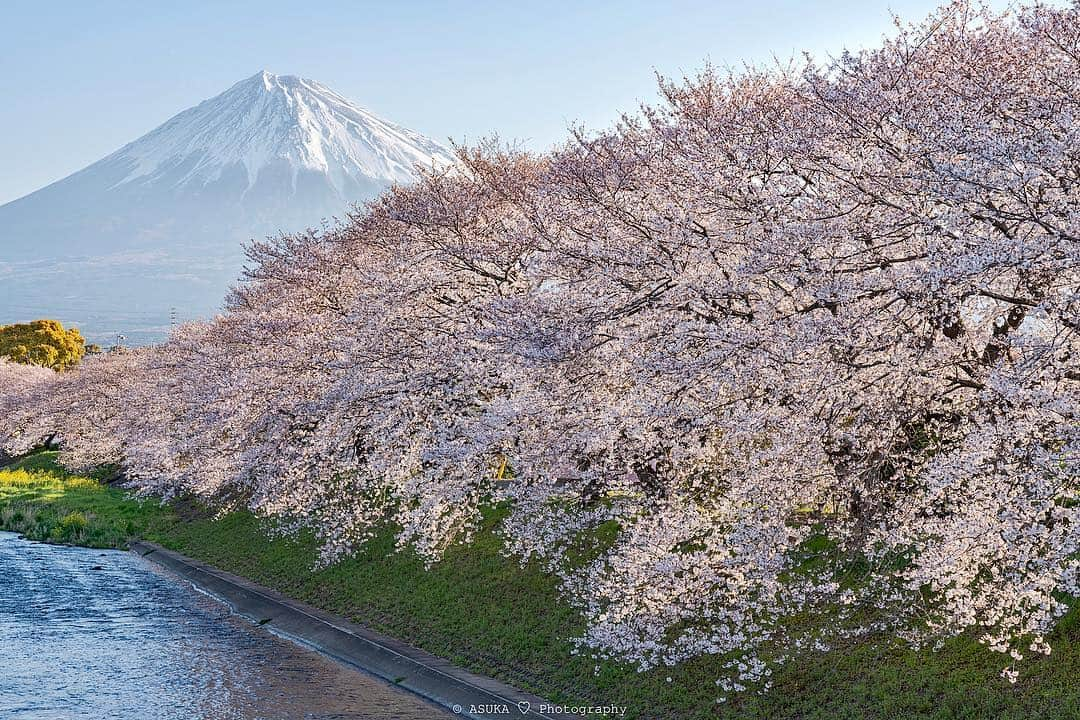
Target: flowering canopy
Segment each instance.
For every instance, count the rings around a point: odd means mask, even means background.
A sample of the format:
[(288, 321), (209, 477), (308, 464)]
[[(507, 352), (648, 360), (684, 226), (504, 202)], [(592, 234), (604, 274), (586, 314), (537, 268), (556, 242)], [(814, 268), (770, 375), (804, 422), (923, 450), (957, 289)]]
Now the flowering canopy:
[[(959, 1), (873, 50), (818, 66), (722, 76), (715, 72), (661, 86), (667, 103), (540, 158), (490, 145), (461, 150), (455, 172), (430, 172), (415, 186), (395, 189), (341, 225), (253, 244), (249, 274), (214, 321), (180, 328), (165, 345), (90, 359), (46, 394), (33, 382), (3, 382), (3, 438), (13, 450), (58, 432), (69, 463), (117, 462), (145, 493), (189, 492), (236, 503), (318, 532), (327, 562), (357, 546), (379, 523), (398, 523), (401, 541), (434, 562), (451, 543), (469, 539), (484, 504), (505, 501), (511, 510), (502, 527), (509, 552), (547, 562), (589, 621), (582, 648), (649, 668), (709, 653), (730, 657), (726, 690), (768, 679), (770, 664), (792, 649), (825, 647), (833, 637), (884, 631), (918, 644), (975, 628), (990, 648), (1012, 655), (1051, 651), (1044, 637), (1065, 609), (1060, 593), (1080, 593), (1080, 324), (1080, 9), (1033, 8), (998, 17)], [(602, 525), (616, 532), (585, 561), (573, 550)], [(784, 619), (811, 611), (830, 621), (799, 631)]]

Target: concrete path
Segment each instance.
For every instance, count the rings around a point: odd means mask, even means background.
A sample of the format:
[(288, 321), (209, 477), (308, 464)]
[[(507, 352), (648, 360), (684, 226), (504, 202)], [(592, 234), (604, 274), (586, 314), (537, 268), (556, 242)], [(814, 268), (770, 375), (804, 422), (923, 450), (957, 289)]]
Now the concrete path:
[(460, 716), (477, 720), (505, 720), (509, 718), (524, 720), (552, 720), (583, 716), (495, 680), (469, 672), (431, 654), (280, 594), (274, 591), (151, 543), (134, 542), (132, 551), (170, 570), (204, 591), (229, 605), (236, 613), (284, 637), (309, 647), (337, 660), (375, 675), (447, 708)]

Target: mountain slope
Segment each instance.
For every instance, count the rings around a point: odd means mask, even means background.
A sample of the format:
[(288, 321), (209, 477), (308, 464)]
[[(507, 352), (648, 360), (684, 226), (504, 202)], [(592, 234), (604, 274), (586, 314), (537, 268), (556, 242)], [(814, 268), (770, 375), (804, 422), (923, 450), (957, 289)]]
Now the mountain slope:
[(300, 229), (342, 213), (353, 202), (370, 199), (391, 184), (412, 181), (416, 167), (444, 167), (454, 160), (440, 144), (362, 109), (319, 82), (262, 72), (175, 116), (161, 126), (75, 174), (0, 207), (0, 311), (0, 324), (50, 315), (78, 324), (92, 337), (152, 327), (146, 338), (161, 336), (173, 307), (182, 318), (211, 313), (240, 269), (242, 242), (253, 237)]

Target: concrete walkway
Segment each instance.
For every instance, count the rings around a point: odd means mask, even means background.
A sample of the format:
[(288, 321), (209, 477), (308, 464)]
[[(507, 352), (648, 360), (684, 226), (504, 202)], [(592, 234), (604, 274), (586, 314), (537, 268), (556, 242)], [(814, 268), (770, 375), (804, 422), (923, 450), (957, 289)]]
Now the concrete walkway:
[(526, 720), (553, 720), (582, 716), (493, 679), (473, 674), (431, 654), (275, 592), (241, 578), (148, 542), (134, 542), (132, 551), (170, 570), (200, 589), (226, 603), (238, 614), (286, 638), (386, 680), (447, 708), (461, 717), (488, 720), (512, 718)]

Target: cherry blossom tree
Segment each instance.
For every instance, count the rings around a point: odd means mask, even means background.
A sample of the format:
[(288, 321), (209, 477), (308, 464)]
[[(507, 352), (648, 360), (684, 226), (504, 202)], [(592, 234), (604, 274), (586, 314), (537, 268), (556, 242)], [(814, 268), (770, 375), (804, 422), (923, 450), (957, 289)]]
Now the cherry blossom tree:
[(23, 364), (0, 359), (0, 434), (0, 457), (6, 458), (21, 455), (49, 440), (51, 434), (38, 434), (34, 424), (35, 417), (58, 375), (55, 371), (43, 367)]
[(435, 563), (452, 543), (469, 540), (486, 505), (510, 508), (501, 528), (509, 554), (546, 563), (588, 621), (578, 651), (626, 660), (646, 669), (708, 654), (724, 657), (721, 693), (767, 684), (772, 668), (793, 652), (820, 650), (839, 638), (873, 634), (923, 644), (968, 631), (1010, 658), (1003, 674), (1014, 681), (1024, 654), (1051, 652), (1046, 637), (1080, 587), (1080, 369), (1080, 10), (1033, 6), (999, 16), (957, 1), (870, 50), (835, 60), (661, 82), (664, 101), (602, 133), (579, 132), (558, 150), (538, 157), (491, 143), (459, 150), (459, 165), (390, 192), (338, 225), (253, 244), (249, 269), (217, 319), (180, 328), (162, 346), (100, 356), (58, 379), (3, 380), (1, 437), (18, 449), (55, 433), (72, 465), (120, 463), (135, 489), (150, 494), (194, 493), (227, 506), (243, 504), (289, 528), (314, 529), (330, 563), (388, 523), (400, 528), (399, 543)]

